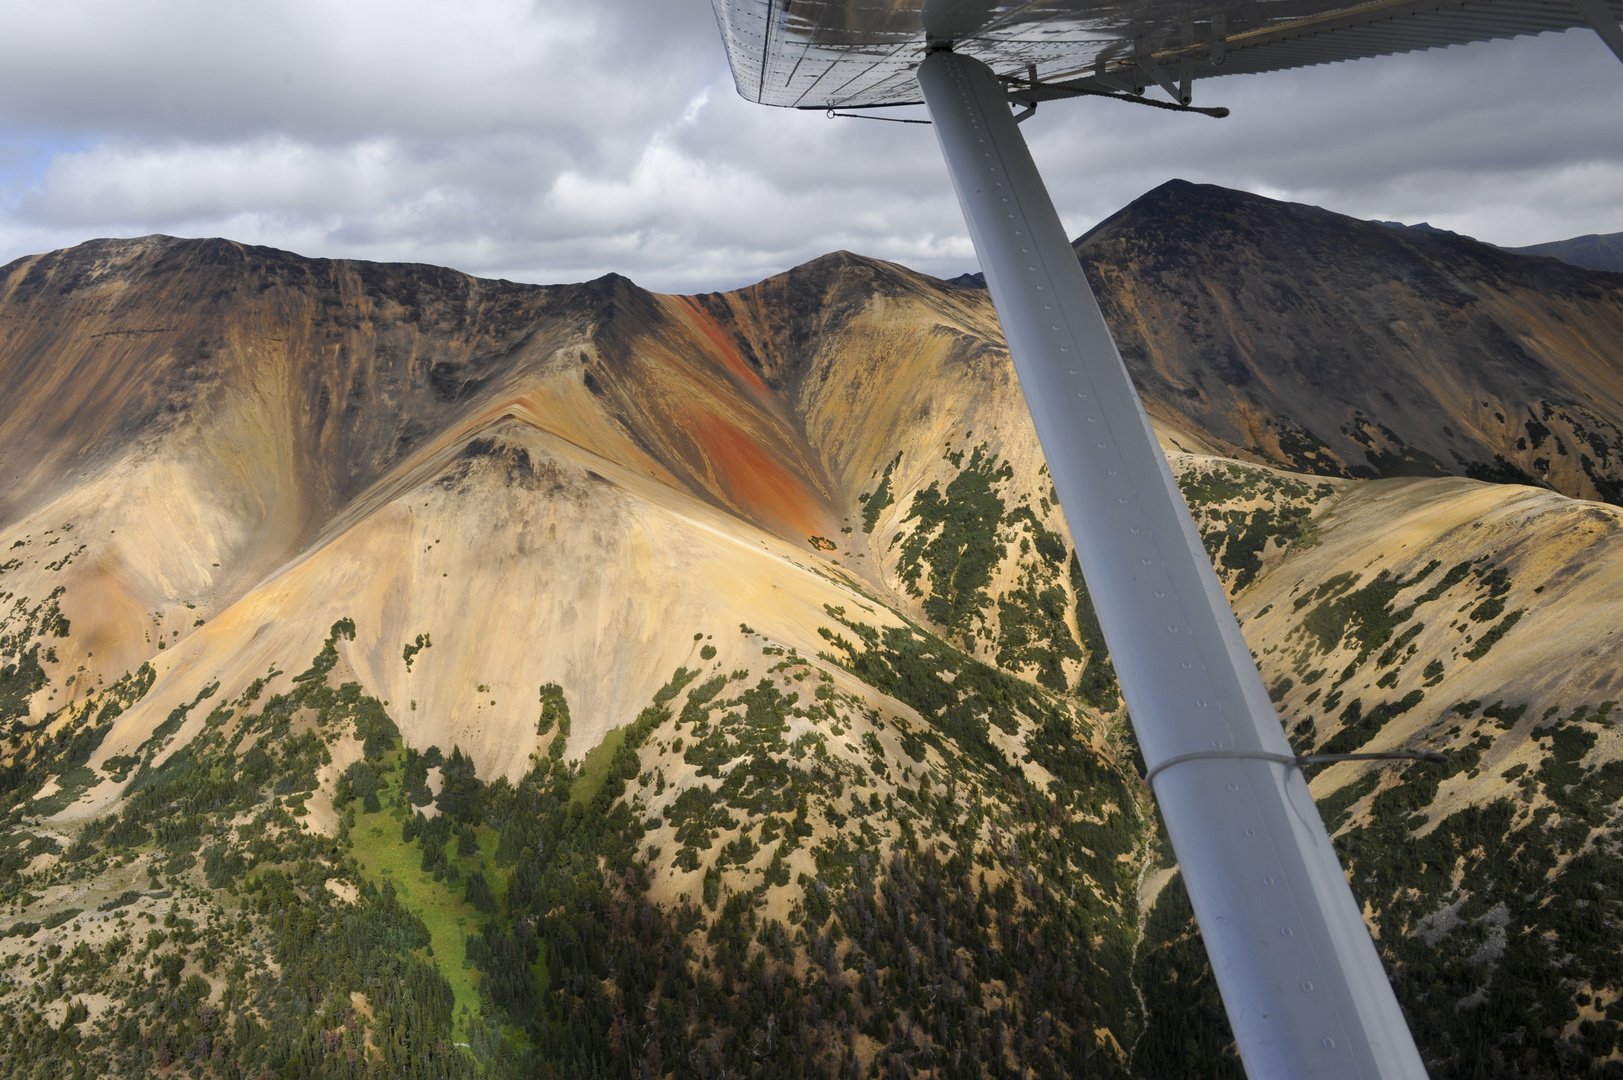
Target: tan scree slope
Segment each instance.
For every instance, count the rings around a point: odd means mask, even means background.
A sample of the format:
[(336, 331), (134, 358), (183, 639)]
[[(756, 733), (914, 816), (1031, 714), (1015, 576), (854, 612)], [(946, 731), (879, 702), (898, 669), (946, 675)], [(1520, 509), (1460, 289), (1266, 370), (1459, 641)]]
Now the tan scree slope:
[[(1057, 537), (1066, 533), (985, 295), (852, 255), (836, 254), (736, 293), (656, 297), (619, 278), (553, 289), (479, 281), (438, 269), (315, 261), (225, 241), (104, 241), (12, 264), (0, 286), (0, 390), (26, 405), (0, 416), (0, 460), (9, 481), (0, 510), (9, 632), (58, 608), (73, 629), (39, 652), (50, 679), (29, 706), (38, 718), (148, 660), (159, 670), (154, 691), (121, 719), (91, 764), (134, 748), (158, 722), (217, 680), (228, 698), (273, 667), (305, 662), (338, 617), (355, 618), (359, 637), (340, 646), (349, 671), (386, 702), (412, 744), (462, 745), (486, 774), (519, 772), (536, 746), (536, 686), (558, 681), (574, 707), (573, 756), (631, 718), (703, 634), (713, 634), (724, 665), (739, 622), (814, 654), (825, 605), (866, 607), (868, 622), (927, 621), (931, 576), (904, 578), (902, 537), (913, 527), (915, 492), (951, 489), (971, 450), (1000, 470), (1000, 514), (1024, 508)], [(1267, 549), (1266, 570), (1236, 601), (1270, 684), (1290, 675), (1302, 615), (1285, 602), (1297, 584), (1493, 555), (1484, 537), (1526, 533), (1508, 559), (1568, 561), (1571, 584), (1522, 598), (1529, 571), (1516, 562), (1512, 598), (1530, 612), (1484, 662), (1466, 660), (1437, 621), (1410, 644), (1447, 662), (1448, 682), (1379, 736), (1381, 744), (1409, 741), (1465, 693), (1597, 694), (1615, 651), (1602, 624), (1617, 577), (1609, 547), (1572, 546), (1584, 530), (1612, 529), (1613, 511), (1526, 489), (1441, 480), (1335, 487), (1311, 542)], [(996, 661), (1008, 612), (994, 599), (1036, 579), (1022, 539), (1005, 529), (1008, 550), (991, 568), (984, 601), (962, 625), (937, 628), (974, 655)], [(1341, 693), (1396, 697), (1427, 678), (1415, 662), (1392, 685), (1373, 661)], [(1161, 433), (1174, 450), (1224, 450), (1223, 438), (1174, 426)], [(1280, 700), (1288, 727), (1313, 711), (1302, 671)], [(1072, 581), (1036, 581), (1058, 593), (1069, 632), (1078, 633)], [(118, 793), (108, 781), (68, 813), (100, 813)], [(1339, 715), (1313, 715), (1319, 740), (1336, 731)], [(867, 507), (888, 467), (891, 502)], [(421, 635), (431, 643), (407, 666), (401, 650)], [(1188, 424), (1181, 411), (1152, 398), (1152, 413)], [(1552, 663), (1551, 657), (1599, 648), (1592, 661)], [(1062, 661), (1072, 683), (1088, 657)]]

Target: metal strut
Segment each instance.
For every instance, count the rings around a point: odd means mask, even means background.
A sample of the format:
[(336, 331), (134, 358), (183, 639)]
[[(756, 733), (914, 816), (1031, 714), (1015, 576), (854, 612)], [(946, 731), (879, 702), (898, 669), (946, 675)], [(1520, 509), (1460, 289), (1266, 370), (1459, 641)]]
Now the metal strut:
[(1418, 1078), (1426, 1073), (1309, 791), (1131, 381), (993, 72), (973, 59), (939, 48), (924, 59), (918, 77), (1066, 517), (1248, 1075), (1253, 1080), (1315, 1077)]
[(1620, 60), (1623, 60), (1623, 27), (1609, 9), (1606, 0), (1571, 0), (1577, 10)]
[[(1085, 96), (1100, 97), (1163, 110), (1199, 114), (1221, 119), (1231, 115), (1227, 107), (1200, 107), (1185, 103), (1163, 102), (1124, 90), (1100, 89), (1107, 82), (1095, 75), (1090, 81), (1098, 85), (1087, 85), (1078, 82), (1066, 83), (1043, 83), (1018, 81), (1003, 77), (1001, 81), (1018, 86), (1008, 94), (1011, 102), (1031, 105), (1032, 113), (1040, 101)], [(1108, 80), (1108, 86), (1121, 86), (1114, 80)]]

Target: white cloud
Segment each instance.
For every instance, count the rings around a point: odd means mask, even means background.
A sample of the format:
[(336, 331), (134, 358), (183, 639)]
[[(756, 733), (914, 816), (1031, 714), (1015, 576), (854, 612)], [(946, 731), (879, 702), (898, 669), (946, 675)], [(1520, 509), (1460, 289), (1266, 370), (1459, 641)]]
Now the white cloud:
[[(973, 267), (973, 255), (930, 129), (752, 107), (736, 97), (705, 0), (663, 0), (587, 5), (560, 0), (352, 1), (240, 0), (63, 1), (15, 7), (0, 45), (0, 260), (105, 234), (224, 235), (313, 255), (427, 261), (518, 280), (572, 281), (618, 270), (652, 287), (697, 290), (737, 286), (840, 247), (949, 275)], [(1254, 190), (1362, 216), (1430, 222), (1504, 243), (1531, 243), (1585, 232), (1623, 230), (1623, 68), (1591, 33), (1577, 32), (1197, 86), (1200, 101), (1233, 107), (1229, 121), (1175, 115), (1099, 100), (1047, 104), (1025, 128), (1069, 228), (1078, 232), (1173, 176)]]

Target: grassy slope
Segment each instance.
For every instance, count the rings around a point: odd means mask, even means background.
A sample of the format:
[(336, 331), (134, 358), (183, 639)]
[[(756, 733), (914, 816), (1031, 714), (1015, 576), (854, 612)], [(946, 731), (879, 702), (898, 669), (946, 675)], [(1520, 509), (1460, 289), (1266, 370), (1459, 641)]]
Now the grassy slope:
[(624, 743), (626, 734), (624, 727), (616, 727), (609, 730), (598, 745), (586, 753), (580, 764), (579, 774), (571, 788), (571, 803), (589, 803), (607, 781), (610, 766), (616, 753)]
[(484, 916), (462, 899), (467, 872), (482, 867), (498, 897), (505, 890), (508, 875), (497, 869), (494, 857), (498, 834), (484, 825), (475, 830), (483, 856), (456, 858), (454, 841), (447, 848), (447, 859), (457, 865), (463, 879), (453, 883), (448, 878), (438, 881), (421, 869), (421, 845), (402, 841), (401, 825), (409, 815), (394, 798), (400, 793), (399, 752), (387, 758), (386, 787), (379, 790), (384, 809), (378, 813), (364, 813), (356, 802), (354, 825), (350, 828), (351, 851), (366, 878), (380, 888), (385, 880), (392, 882), (400, 903), (419, 917), (430, 931), (434, 963), (452, 986), (456, 1001), (454, 1038), (465, 1042), (467, 1034), (463, 1014), (479, 1011), (478, 973), (465, 958), (465, 936), (476, 931)]

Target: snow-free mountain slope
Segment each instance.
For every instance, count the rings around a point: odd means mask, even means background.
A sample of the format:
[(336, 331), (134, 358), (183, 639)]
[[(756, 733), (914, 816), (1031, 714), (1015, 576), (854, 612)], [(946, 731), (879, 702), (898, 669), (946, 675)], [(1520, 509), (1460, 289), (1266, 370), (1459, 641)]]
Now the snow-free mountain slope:
[(1135, 381), (1160, 416), (1215, 437), (1270, 463), (1331, 476), (1455, 475), (1543, 484), (1568, 494), (1623, 502), (1623, 278), (1509, 253), (1456, 234), (1393, 227), (1216, 187), (1172, 181), (1141, 197), (1078, 240), (1076, 246)]
[[(730, 293), (662, 297), (619, 277), (552, 288), (476, 280), (438, 268), (315, 260), (221, 241), (99, 241), (0, 268), (0, 823), (0, 1076), (60, 1060), (106, 1075), (198, 1075), (1123, 1076), (1236, 1075), (1231, 1041), (1176, 868), (1169, 860), (1060, 508), (985, 291), (841, 252)], [(1619, 694), (1620, 510), (1576, 495), (1615, 495), (1623, 456), (1618, 282), (1610, 275), (1178, 182), (1151, 193), (1085, 239), (1081, 250), (1291, 740), (1303, 751), (1442, 749), (1450, 763), (1316, 767), (1310, 779), (1434, 1077), (1610, 1075), (1623, 1016)]]
[(1587, 269), (1617, 273), (1623, 272), (1623, 233), (1592, 234), (1523, 247), (1505, 249), (1521, 254), (1552, 257)]

